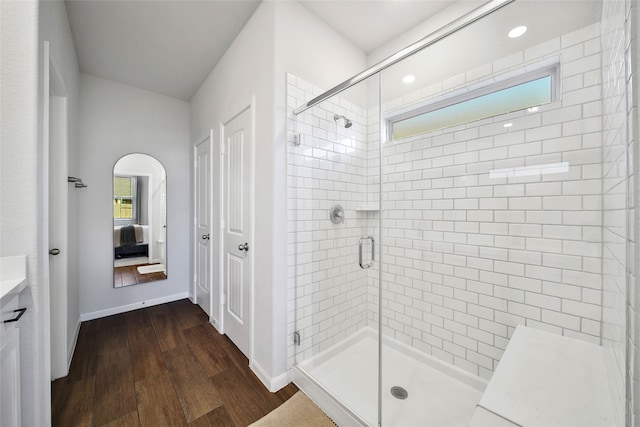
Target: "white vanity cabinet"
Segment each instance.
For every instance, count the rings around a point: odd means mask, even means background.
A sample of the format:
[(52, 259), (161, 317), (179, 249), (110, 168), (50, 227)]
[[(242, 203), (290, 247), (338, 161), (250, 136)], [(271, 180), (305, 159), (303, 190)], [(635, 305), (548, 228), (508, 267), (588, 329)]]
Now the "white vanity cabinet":
[(20, 299), (19, 294), (27, 286), (26, 271), (26, 258), (22, 256), (0, 258), (0, 427), (16, 427), (21, 426), (21, 390), (20, 386), (21, 380), (20, 357), (20, 330), (18, 326), (19, 320), (13, 320), (25, 313), (19, 306)]
[(14, 310), (18, 310), (18, 303), (19, 299), (18, 295), (14, 295), (8, 302), (2, 302), (2, 320), (0, 338), (0, 425), (4, 427), (12, 427), (21, 425), (20, 389), (20, 332), (14, 322), (10, 323), (4, 323), (4, 320), (15, 318)]

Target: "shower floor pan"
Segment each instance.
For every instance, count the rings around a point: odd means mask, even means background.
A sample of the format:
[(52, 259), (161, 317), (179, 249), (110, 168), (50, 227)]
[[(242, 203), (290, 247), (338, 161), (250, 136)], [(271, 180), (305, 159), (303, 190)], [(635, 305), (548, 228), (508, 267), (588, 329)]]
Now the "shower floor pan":
[[(487, 385), (486, 381), (416, 350), (395, 340), (385, 337), (383, 341), (383, 374), (382, 427), (460, 427), (467, 426)], [(377, 397), (378, 359), (377, 332), (371, 328), (364, 328), (355, 334), (294, 368), (294, 382), (341, 426), (376, 426), (378, 417)], [(403, 399), (394, 396), (390, 390), (394, 387), (400, 387), (407, 391), (407, 397)]]

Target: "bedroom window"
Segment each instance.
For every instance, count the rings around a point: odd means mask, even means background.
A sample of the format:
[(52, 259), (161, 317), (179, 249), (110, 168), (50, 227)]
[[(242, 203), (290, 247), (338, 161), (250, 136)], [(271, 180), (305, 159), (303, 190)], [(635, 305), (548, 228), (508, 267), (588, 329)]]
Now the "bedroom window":
[(114, 191), (113, 214), (114, 219), (117, 223), (124, 224), (132, 224), (137, 223), (137, 213), (136, 204), (137, 188), (136, 177), (128, 176), (114, 176)]
[(388, 119), (389, 140), (396, 140), (440, 129), (463, 124), (520, 110), (536, 107), (554, 101), (556, 94), (558, 67), (557, 64), (530, 72), (525, 72), (517, 77), (488, 82), (484, 87), (403, 113)]

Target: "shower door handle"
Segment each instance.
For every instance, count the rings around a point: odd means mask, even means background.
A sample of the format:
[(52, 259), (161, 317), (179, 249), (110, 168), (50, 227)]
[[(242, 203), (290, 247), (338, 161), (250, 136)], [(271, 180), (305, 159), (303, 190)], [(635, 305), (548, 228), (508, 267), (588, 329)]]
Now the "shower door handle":
[[(368, 269), (374, 265), (375, 257), (375, 239), (371, 236), (363, 236), (359, 238), (359, 264), (362, 269)], [(371, 243), (371, 259), (369, 263), (363, 264), (363, 243), (369, 239)]]

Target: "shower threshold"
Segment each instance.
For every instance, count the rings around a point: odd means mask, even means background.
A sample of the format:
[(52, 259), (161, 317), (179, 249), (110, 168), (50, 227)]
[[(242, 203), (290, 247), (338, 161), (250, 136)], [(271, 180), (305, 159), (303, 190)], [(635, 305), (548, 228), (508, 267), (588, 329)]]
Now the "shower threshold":
[[(414, 349), (392, 338), (383, 337), (383, 372), (382, 427), (410, 427), (415, 426), (452, 427), (467, 426), (487, 384), (486, 380), (477, 377)], [(372, 328), (366, 327), (321, 353), (294, 367), (294, 382), (318, 404), (339, 426), (376, 426), (378, 417), (378, 349), (377, 332)], [(408, 392), (406, 399), (399, 399), (392, 394), (392, 387), (400, 387)]]

